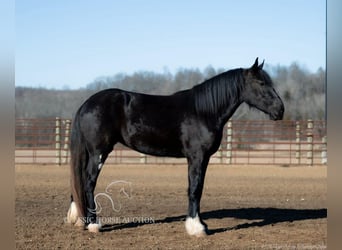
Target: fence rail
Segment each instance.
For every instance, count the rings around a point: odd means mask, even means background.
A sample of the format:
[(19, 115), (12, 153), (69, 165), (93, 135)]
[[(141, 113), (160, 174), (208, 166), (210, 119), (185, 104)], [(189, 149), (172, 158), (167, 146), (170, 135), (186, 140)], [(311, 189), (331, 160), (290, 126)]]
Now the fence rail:
[[(278, 122), (263, 120), (230, 120), (225, 127), (220, 148), (211, 158), (211, 163), (226, 164), (260, 164), (265, 165), (269, 164), (276, 165), (318, 165), (327, 163), (327, 152), (326, 125), (325, 121), (315, 121), (311, 120), (301, 121), (276, 121)], [(68, 164), (70, 160), (69, 144), (69, 140), (71, 125), (71, 119), (53, 118), (49, 119), (16, 119), (15, 130), (15, 164)], [(114, 164), (184, 164), (187, 160), (173, 158), (148, 156), (131, 150), (121, 145), (117, 145), (107, 159), (107, 163)]]

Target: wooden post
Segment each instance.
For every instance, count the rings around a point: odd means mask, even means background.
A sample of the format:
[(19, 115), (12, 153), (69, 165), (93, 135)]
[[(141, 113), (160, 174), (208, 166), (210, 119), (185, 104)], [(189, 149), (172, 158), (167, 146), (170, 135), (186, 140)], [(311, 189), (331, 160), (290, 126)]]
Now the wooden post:
[(145, 164), (146, 164), (147, 160), (147, 158), (145, 154), (141, 153), (140, 154), (140, 163)]
[(298, 121), (296, 121), (296, 151), (295, 156), (297, 160), (297, 164), (300, 164), (300, 157), (301, 153), (300, 151), (301, 147), (300, 142), (300, 122)]
[(307, 157), (309, 165), (313, 166), (313, 122), (310, 118), (307, 122), (307, 138), (308, 148)]
[(63, 156), (63, 163), (66, 164), (68, 163), (69, 149), (69, 144), (70, 128), (71, 120), (67, 119), (65, 121), (64, 119), (65, 125), (65, 135), (64, 139)]
[(218, 153), (216, 153), (219, 160), (219, 163), (222, 164), (223, 162), (222, 146), (222, 141), (221, 143), (217, 152)]
[(322, 157), (321, 162), (323, 164), (327, 164), (327, 138), (328, 137), (324, 136), (322, 138), (323, 147), (322, 145), (321, 159)]
[(232, 163), (232, 132), (233, 134), (232, 127), (232, 122), (230, 119), (227, 124), (227, 163), (230, 164)]
[(56, 117), (55, 124), (55, 144), (56, 160), (55, 159), (56, 164), (61, 165), (61, 138), (60, 134), (61, 120), (59, 117)]

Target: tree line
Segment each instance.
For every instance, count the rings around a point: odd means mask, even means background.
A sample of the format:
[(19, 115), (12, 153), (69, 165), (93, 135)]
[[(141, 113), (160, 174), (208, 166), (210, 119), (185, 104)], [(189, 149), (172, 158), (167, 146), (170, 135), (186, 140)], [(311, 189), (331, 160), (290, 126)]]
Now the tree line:
[[(32, 118), (55, 117), (72, 118), (77, 109), (88, 97), (102, 89), (113, 88), (120, 88), (125, 90), (151, 94), (157, 94), (164, 95), (171, 94), (177, 91), (187, 89), (225, 71), (223, 68), (216, 69), (211, 66), (207, 66), (204, 70), (184, 68), (179, 69), (173, 74), (168, 71), (162, 73), (158, 73), (149, 71), (139, 71), (132, 74), (119, 73), (111, 76), (106, 76), (97, 78), (83, 88), (75, 90), (57, 90), (41, 88), (37, 88), (15, 87), (15, 115), (19, 118)], [(265, 69), (270, 75), (280, 96), (284, 100), (285, 110), (284, 119), (298, 120), (307, 119), (321, 120), (325, 119), (326, 105), (326, 74), (324, 69), (320, 68), (315, 72), (310, 72), (296, 63), (293, 63), (289, 66), (272, 66), (266, 65)], [(233, 119), (268, 119), (268, 117), (259, 111), (252, 110), (246, 105), (241, 105), (239, 109), (234, 113)]]

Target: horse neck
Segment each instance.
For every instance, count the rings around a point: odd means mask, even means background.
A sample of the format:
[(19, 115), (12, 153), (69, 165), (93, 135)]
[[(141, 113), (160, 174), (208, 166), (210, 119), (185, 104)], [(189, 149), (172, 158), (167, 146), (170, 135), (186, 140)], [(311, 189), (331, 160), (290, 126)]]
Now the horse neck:
[(226, 109), (222, 109), (223, 111), (218, 114), (217, 117), (217, 121), (218, 127), (223, 128), (223, 127), (228, 121), (232, 116), (240, 105), (241, 105), (242, 101), (239, 100), (239, 98), (235, 98), (237, 99), (230, 103), (229, 107), (226, 107)]
[[(205, 116), (207, 121), (211, 123), (216, 126), (221, 127), (226, 123), (240, 105), (242, 102), (241, 95), (244, 90), (243, 83), (240, 81), (244, 81), (239, 74), (235, 72), (233, 77), (231, 72), (231, 75), (227, 77), (227, 75), (221, 74), (218, 79), (210, 80), (199, 85), (195, 89), (194, 99), (198, 114)], [(216, 86), (213, 84), (218, 84)], [(235, 89), (228, 89), (233, 88)]]

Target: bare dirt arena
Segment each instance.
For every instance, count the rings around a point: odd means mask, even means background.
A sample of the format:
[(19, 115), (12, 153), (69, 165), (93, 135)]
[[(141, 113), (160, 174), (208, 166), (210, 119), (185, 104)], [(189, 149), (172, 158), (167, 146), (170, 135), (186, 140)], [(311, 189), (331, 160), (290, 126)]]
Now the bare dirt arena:
[(201, 205), (202, 216), (209, 228), (209, 235), (201, 238), (191, 237), (186, 234), (184, 223), (187, 209), (187, 167), (179, 165), (152, 166), (148, 165), (118, 165), (104, 166), (99, 178), (96, 190), (98, 207), (97, 211), (103, 225), (103, 231), (97, 235), (64, 223), (70, 201), (69, 166), (39, 165), (16, 165), (15, 170), (16, 175), (15, 186), (15, 239), (17, 249), (325, 249), (327, 242), (327, 166), (303, 167), (256, 166), (225, 166), (209, 165)]

